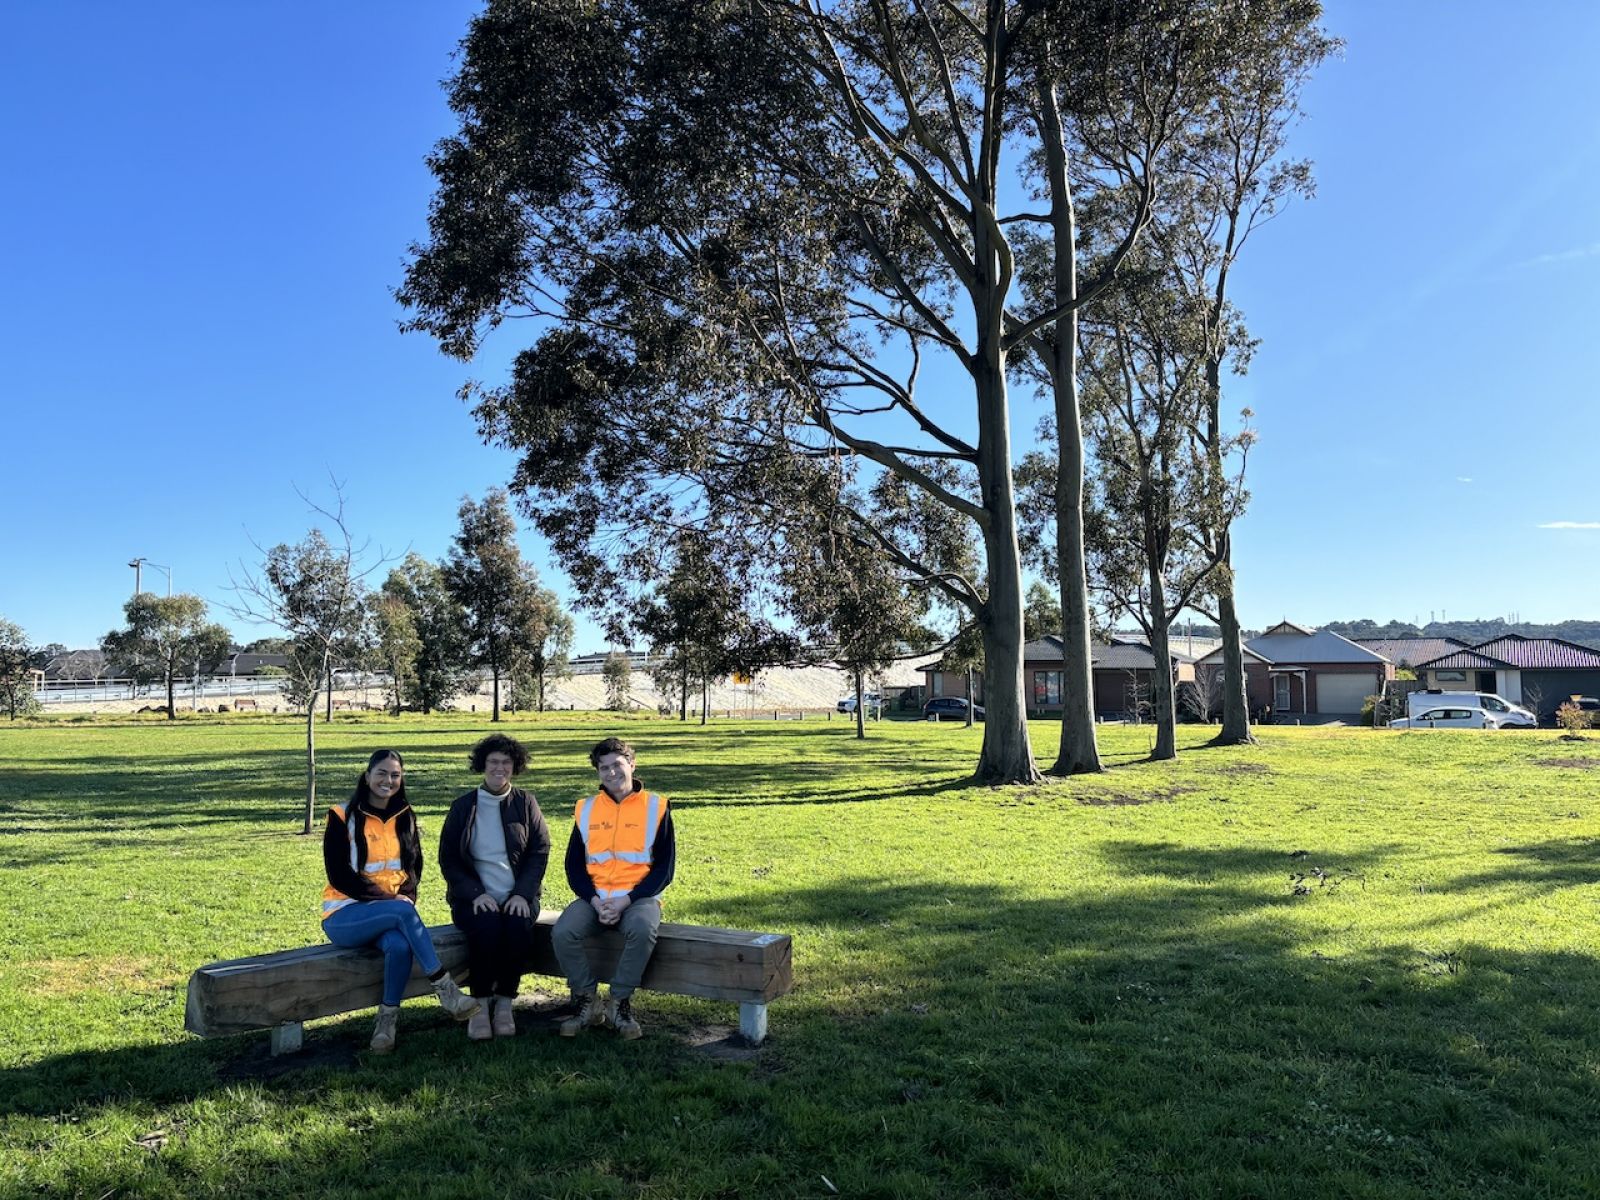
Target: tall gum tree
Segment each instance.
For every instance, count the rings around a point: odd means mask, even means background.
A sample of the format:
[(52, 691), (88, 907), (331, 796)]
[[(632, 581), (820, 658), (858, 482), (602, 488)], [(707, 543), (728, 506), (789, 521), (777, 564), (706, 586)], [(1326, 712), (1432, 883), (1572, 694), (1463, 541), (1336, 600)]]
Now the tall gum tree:
[[(398, 298), (448, 352), (470, 359), (487, 331), (513, 317), (541, 318), (544, 330), (500, 387), (470, 388), (485, 437), (522, 451), (512, 488), (586, 593), (615, 589), (638, 544), (739, 512), (775, 565), (784, 553), (784, 513), (814, 497), (816, 472), (893, 476), (972, 523), (983, 550), (982, 593), (924, 562), (867, 514), (854, 514), (855, 536), (884, 553), (904, 575), (966, 608), (983, 634), (987, 717), (976, 777), (995, 782), (1037, 778), (1024, 706), (1022, 577), (1013, 475), (1010, 376), (1017, 354), (1050, 358), (1075, 420), (1072, 332), (1057, 328), (1095, 292), (1071, 279), (1073, 175), (1064, 152), (1073, 115), (1148, 102), (1147, 73), (1191, 54), (1200, 0), (1064, 3), (718, 0), (692, 5), (654, 0), (492, 0), (469, 28), (448, 93), (461, 125), (428, 160), (438, 182), (427, 241), (415, 248)], [(1085, 630), (1073, 664), (1070, 770), (1095, 769), (1081, 547), (1067, 546), (1063, 610)], [(1037, 218), (1026, 210), (1032, 188), (1050, 205), (1039, 255), (1019, 261), (1012, 236)], [(918, 384), (934, 360), (961, 384), (928, 403)], [(1055, 146), (1052, 171), (1032, 175), (1040, 142)], [(956, 484), (932, 468), (957, 466)]]

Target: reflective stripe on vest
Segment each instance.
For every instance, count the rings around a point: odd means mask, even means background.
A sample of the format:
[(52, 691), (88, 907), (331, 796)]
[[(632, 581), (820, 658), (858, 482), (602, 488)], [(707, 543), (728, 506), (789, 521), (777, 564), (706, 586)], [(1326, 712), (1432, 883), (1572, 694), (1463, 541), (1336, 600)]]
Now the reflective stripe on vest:
[[(590, 796), (579, 805), (575, 813), (575, 822), (584, 845), (587, 870), (599, 896), (604, 899), (627, 894), (647, 875), (652, 864), (651, 850), (668, 802), (658, 794), (636, 792), (618, 803), (602, 792)], [(625, 818), (638, 814), (641, 808), (643, 820), (630, 822)]]
[[(335, 815), (346, 822), (350, 866), (391, 896), (397, 896), (406, 877), (400, 852), (401, 848), (396, 826), (397, 818), (407, 809), (403, 808), (382, 818), (368, 813), (369, 819), (363, 822), (363, 832), (368, 858), (364, 866), (360, 862), (355, 821), (341, 804), (331, 808), (330, 819)], [(324, 920), (333, 912), (355, 901), (329, 883), (324, 888), (321, 916)]]

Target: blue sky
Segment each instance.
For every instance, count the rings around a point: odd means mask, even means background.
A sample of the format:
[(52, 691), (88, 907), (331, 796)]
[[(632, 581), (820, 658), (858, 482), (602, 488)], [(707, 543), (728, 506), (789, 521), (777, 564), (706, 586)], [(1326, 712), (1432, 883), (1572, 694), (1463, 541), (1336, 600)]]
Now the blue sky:
[[(426, 337), (399, 335), (393, 298), (408, 243), (422, 234), (430, 185), (422, 156), (452, 126), (438, 86), (474, 3), (59, 5), (35, 0), (8, 6), (0, 20), (0, 107), (12, 170), (0, 198), (0, 438), (11, 464), (8, 515), (0, 524), (0, 611), (38, 641), (88, 645), (119, 622), (135, 554), (172, 567), (175, 585), (221, 605), (230, 573), (261, 544), (298, 539), (313, 522), (295, 487), (326, 501), (330, 475), (343, 481), (351, 528), (388, 553), (444, 554), (460, 499), (505, 481), (511, 457), (483, 446), (455, 391), (465, 377), (497, 380), (515, 343), (500, 336), (471, 368), (440, 356)], [(1251, 460), (1252, 509), (1236, 536), (1244, 621), (1510, 616), (1536, 621), (1600, 615), (1600, 507), (1593, 468), (1600, 439), (1600, 126), (1591, 96), (1600, 7), (1576, 1), (1528, 5), (1514, 20), (1500, 4), (1334, 0), (1326, 23), (1348, 46), (1314, 81), (1294, 147), (1315, 160), (1319, 194), (1264, 228), (1242, 262), (1236, 296), (1262, 346), (1249, 376), (1231, 385), (1230, 404), (1252, 406), (1262, 438)], [(559, 591), (568, 585), (530, 533), (523, 547)], [(600, 649), (600, 633), (580, 622), (579, 649)]]

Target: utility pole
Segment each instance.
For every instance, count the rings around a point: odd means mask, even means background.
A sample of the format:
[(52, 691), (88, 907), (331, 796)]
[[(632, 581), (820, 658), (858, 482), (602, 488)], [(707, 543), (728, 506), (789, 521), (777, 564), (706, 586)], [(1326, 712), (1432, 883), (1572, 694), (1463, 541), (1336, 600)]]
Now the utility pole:
[(172, 574), (170, 568), (153, 562), (142, 556), (137, 556), (127, 564), (136, 571), (135, 595), (142, 593), (142, 566), (147, 564), (166, 573), (167, 583), (167, 597), (171, 599), (172, 591)]

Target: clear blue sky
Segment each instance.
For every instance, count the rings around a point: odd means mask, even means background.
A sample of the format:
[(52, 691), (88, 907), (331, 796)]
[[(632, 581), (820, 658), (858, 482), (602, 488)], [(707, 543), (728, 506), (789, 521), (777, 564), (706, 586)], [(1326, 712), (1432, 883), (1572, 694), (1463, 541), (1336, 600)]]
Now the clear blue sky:
[[(21, 2), (0, 15), (0, 103), (10, 168), (0, 204), (0, 409), (10, 488), (0, 535), (0, 614), (22, 624), (34, 641), (89, 645), (119, 622), (135, 554), (172, 567), (176, 586), (222, 603), (230, 566), (256, 556), (251, 544), (298, 539), (313, 522), (294, 487), (326, 500), (330, 474), (344, 482), (351, 528), (391, 553), (444, 554), (460, 499), (507, 480), (510, 456), (484, 447), (454, 391), (466, 376), (498, 380), (514, 343), (501, 337), (471, 369), (439, 355), (426, 337), (399, 335), (393, 298), (407, 244), (422, 234), (430, 186), (422, 156), (452, 125), (438, 86), (474, 3), (127, 4)], [(1593, 469), (1600, 440), (1600, 128), (1592, 95), (1600, 6), (1573, 0), (1508, 11), (1497, 3), (1333, 1), (1326, 24), (1349, 45), (1313, 84), (1295, 148), (1315, 160), (1320, 194), (1264, 229), (1242, 263), (1237, 297), (1264, 346), (1230, 402), (1254, 407), (1262, 439), (1251, 460), (1253, 506), (1236, 539), (1244, 621), (1520, 616), (1531, 621), (1600, 616), (1600, 506)], [(530, 533), (524, 549), (561, 592), (568, 586)], [(600, 649), (600, 633), (581, 623), (579, 649)]]

